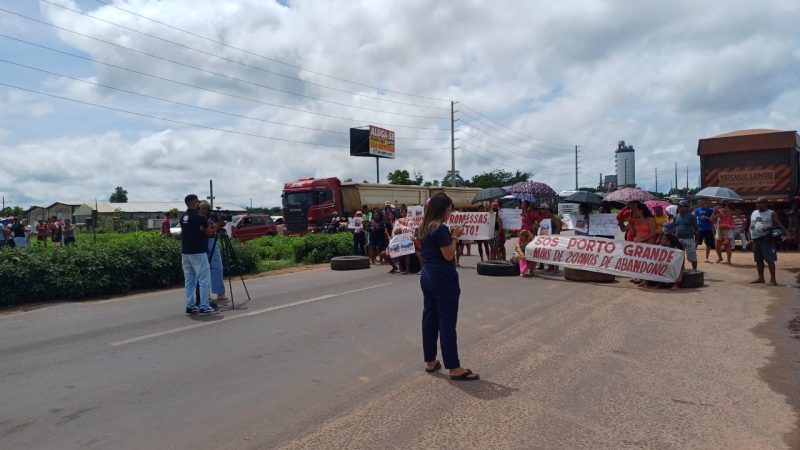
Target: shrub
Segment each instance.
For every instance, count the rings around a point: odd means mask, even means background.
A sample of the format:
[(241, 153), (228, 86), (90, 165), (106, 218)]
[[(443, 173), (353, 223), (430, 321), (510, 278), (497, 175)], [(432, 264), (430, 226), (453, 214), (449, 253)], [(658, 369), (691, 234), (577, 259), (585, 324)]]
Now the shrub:
[[(181, 240), (161, 238), (158, 232), (140, 232), (98, 234), (96, 240), (89, 234), (79, 234), (76, 245), (65, 247), (34, 247), (23, 249), (0, 248), (0, 306), (36, 301), (59, 299), (82, 299), (107, 295), (125, 294), (133, 290), (160, 288), (182, 283)], [(353, 236), (349, 233), (323, 234), (294, 237), (278, 236), (262, 238), (246, 242), (230, 240), (243, 273), (252, 273), (264, 268), (285, 267), (294, 263), (323, 263), (333, 257), (351, 254)], [(226, 267), (232, 267), (232, 261), (225, 261)], [(272, 264), (265, 264), (261, 261), (276, 261)]]

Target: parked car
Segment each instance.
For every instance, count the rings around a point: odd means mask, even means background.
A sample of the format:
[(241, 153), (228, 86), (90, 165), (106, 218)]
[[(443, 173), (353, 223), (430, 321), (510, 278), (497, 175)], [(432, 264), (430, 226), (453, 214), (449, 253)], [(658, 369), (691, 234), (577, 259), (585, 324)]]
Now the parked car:
[(273, 236), (278, 234), (278, 227), (271, 217), (267, 215), (262, 215), (249, 214), (234, 216), (232, 220), (232, 237), (239, 240), (244, 241), (268, 235)]

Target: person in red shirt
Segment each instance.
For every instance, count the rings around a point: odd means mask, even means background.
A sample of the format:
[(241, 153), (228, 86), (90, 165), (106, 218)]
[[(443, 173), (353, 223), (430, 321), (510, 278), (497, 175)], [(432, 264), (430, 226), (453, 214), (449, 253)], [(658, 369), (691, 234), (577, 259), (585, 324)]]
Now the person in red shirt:
[(164, 237), (171, 237), (171, 235), (170, 228), (171, 228), (170, 221), (170, 213), (165, 213), (163, 220), (161, 224), (161, 236)]
[(37, 241), (47, 246), (47, 237), (49, 233), (49, 226), (43, 220), (39, 220), (36, 227), (36, 231)]
[(630, 223), (631, 211), (630, 205), (626, 205), (616, 216), (620, 230), (625, 233), (625, 241), (633, 241), (634, 239), (635, 232), (633, 228)]

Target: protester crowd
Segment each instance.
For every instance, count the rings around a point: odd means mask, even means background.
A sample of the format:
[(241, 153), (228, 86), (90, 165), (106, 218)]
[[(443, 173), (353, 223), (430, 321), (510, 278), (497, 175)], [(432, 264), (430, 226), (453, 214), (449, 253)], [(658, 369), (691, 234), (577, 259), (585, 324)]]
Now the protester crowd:
[[(671, 200), (671, 205), (649, 207), (639, 201), (628, 202), (615, 216), (626, 241), (658, 245), (684, 250), (687, 263), (683, 266), (698, 269), (698, 247), (703, 246), (705, 263), (731, 264), (732, 252), (738, 249), (753, 251), (758, 277), (753, 282), (775, 285), (775, 265), (778, 249), (782, 241), (773, 238), (773, 233), (780, 233), (786, 221), (770, 209), (766, 199), (758, 199), (755, 210), (749, 215), (744, 214), (741, 208), (725, 200), (714, 201), (700, 197), (692, 207), (687, 200)], [(391, 266), (390, 273), (415, 273), (421, 269), (420, 237), (417, 230), (396, 226), (396, 220), (407, 217), (408, 208), (404, 205), (398, 208), (387, 200), (383, 209), (364, 206), (363, 210), (355, 213), (356, 220), (353, 238), (354, 255), (367, 255), (373, 264), (385, 264)], [(519, 265), (521, 277), (533, 277), (536, 270), (554, 272), (559, 270), (558, 266), (538, 264), (525, 259), (525, 246), (537, 236), (562, 233), (562, 219), (554, 213), (549, 204), (520, 201), (521, 229), (513, 230), (517, 235), (511, 261)], [(506, 260), (506, 232), (498, 213), (493, 237), (483, 241), (459, 241), (456, 245), (455, 263), (458, 267), (461, 256), (472, 256), (472, 246), (477, 245), (480, 260)], [(394, 259), (389, 256), (388, 245), (393, 235), (400, 232), (414, 233), (415, 258), (411, 255)], [(669, 287), (677, 290), (680, 278), (668, 285), (638, 280), (633, 281), (645, 287)], [(587, 205), (581, 205), (578, 215), (589, 215), (593, 209)], [(497, 212), (501, 207), (496, 200), (487, 210)], [(600, 213), (610, 213), (610, 205), (604, 204)], [(769, 270), (770, 278), (765, 280), (764, 268)]]
[(7, 246), (13, 248), (25, 248), (30, 246), (35, 236), (35, 244), (46, 246), (51, 243), (53, 246), (70, 245), (75, 243), (75, 232), (76, 228), (69, 218), (63, 220), (53, 215), (49, 220), (38, 220), (35, 227), (29, 223), (27, 219), (22, 219), (18, 217), (10, 217), (0, 219), (0, 248)]

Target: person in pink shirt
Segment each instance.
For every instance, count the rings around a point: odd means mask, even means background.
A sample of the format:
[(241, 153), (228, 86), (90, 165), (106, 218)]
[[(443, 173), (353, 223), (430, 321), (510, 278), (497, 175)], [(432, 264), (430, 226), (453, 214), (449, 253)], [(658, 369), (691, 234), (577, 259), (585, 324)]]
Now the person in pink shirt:
[(170, 221), (170, 213), (165, 213), (164, 217), (161, 224), (161, 236), (164, 237), (171, 237), (171, 233), (170, 230), (171, 226)]

